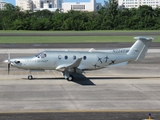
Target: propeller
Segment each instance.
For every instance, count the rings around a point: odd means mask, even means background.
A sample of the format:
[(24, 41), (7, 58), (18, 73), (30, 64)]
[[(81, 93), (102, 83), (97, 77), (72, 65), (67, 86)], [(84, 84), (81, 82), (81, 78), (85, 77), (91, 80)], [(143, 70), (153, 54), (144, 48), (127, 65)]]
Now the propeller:
[(10, 59), (10, 53), (8, 53), (8, 60), (4, 60), (4, 62), (8, 64), (7, 69), (8, 67), (8, 74), (10, 74), (10, 69), (12, 61)]
[(10, 68), (11, 64), (10, 57), (10, 53), (8, 53), (8, 74), (10, 74)]
[(8, 74), (10, 74), (10, 67), (11, 63), (8, 63)]

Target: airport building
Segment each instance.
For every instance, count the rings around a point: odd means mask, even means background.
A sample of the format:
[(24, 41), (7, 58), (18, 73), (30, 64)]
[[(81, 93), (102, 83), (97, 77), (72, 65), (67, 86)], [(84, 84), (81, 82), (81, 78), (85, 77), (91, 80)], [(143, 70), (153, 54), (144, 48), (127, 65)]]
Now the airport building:
[(6, 7), (3, 6), (8, 2), (4, 2), (0, 0), (0, 10), (2, 10)]
[(57, 10), (58, 9), (62, 12), (67, 12), (71, 10), (88, 11), (95, 11), (99, 10), (102, 6), (101, 3), (96, 3), (96, 0), (16, 0), (16, 6), (19, 6), (21, 9), (21, 11), (29, 10), (34, 11), (47, 9), (53, 12)]
[(16, 0), (16, 6), (19, 6), (20, 7), (22, 11), (29, 10), (34, 11), (38, 10), (42, 10), (47, 9), (51, 11), (55, 11), (56, 9), (60, 9), (62, 6), (62, 0)]
[(160, 7), (160, 0), (118, 0), (119, 7), (120, 6), (122, 6), (126, 8), (138, 8), (139, 6), (146, 5), (151, 6), (153, 8)]
[(32, 0), (16, 0), (16, 6), (19, 6), (21, 11), (28, 10), (32, 10), (32, 5), (33, 7), (32, 2)]
[(52, 12), (56, 11), (57, 9), (61, 9), (62, 7), (62, 0), (32, 0), (33, 2), (33, 11), (42, 10), (46, 9), (51, 11)]
[(78, 2), (73, 2), (75, 1), (69, 2), (67, 0), (63, 0), (65, 1), (62, 3), (62, 6), (63, 12), (67, 12), (71, 10), (86, 11), (95, 11), (99, 10), (102, 6), (102, 4), (100, 3), (96, 3), (96, 0), (90, 0), (82, 1), (82, 0)]

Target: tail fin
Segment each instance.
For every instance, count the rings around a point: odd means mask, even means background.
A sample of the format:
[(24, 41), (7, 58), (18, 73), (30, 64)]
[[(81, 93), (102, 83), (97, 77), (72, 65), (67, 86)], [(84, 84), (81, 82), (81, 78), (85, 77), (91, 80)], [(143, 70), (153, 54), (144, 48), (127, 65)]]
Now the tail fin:
[(135, 40), (137, 40), (132, 46), (130, 49), (130, 51), (126, 54), (130, 55), (134, 55), (136, 57), (135, 61), (139, 61), (143, 60), (145, 56), (152, 41), (153, 40), (155, 39), (153, 37), (149, 37), (137, 36), (139, 37), (134, 37)]

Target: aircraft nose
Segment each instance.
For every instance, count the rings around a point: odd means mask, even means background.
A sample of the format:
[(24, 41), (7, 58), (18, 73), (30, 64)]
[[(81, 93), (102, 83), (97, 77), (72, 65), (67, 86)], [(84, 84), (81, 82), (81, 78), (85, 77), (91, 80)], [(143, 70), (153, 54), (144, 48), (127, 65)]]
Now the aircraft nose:
[(6, 63), (9, 63), (9, 60), (5, 60), (2, 62)]
[(13, 66), (18, 66), (16, 65), (20, 66), (22, 64), (20, 60), (11, 59), (9, 60), (4, 60), (3, 62), (7, 64), (11, 64)]

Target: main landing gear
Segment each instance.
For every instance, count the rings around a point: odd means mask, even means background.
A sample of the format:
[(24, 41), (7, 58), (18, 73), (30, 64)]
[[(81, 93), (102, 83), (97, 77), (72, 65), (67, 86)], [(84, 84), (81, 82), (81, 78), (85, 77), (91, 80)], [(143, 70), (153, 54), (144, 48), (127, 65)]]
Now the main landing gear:
[(28, 75), (28, 79), (31, 80), (33, 79), (33, 76), (32, 75)]
[(62, 72), (62, 73), (65, 79), (67, 79), (69, 81), (73, 81), (74, 79), (73, 75), (72, 75), (67, 71), (66, 71)]
[(73, 81), (74, 79), (73, 75), (68, 75), (70, 76), (66, 79), (69, 81)]

